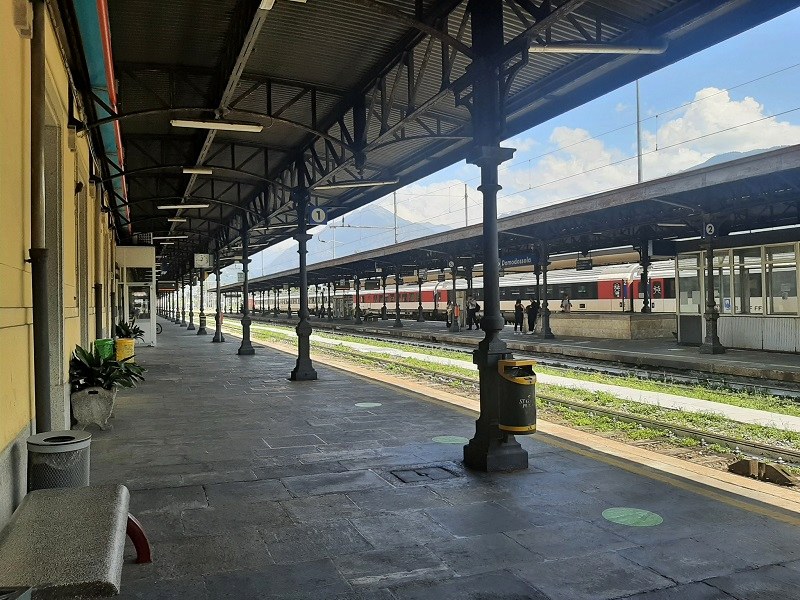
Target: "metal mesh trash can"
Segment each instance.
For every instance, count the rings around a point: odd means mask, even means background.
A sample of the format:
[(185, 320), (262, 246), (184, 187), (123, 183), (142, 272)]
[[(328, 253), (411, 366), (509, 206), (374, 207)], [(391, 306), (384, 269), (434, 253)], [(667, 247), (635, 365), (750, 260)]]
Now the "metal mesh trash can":
[(90, 477), (90, 452), (91, 434), (84, 431), (53, 431), (34, 435), (27, 439), (28, 457), (28, 491), (39, 489), (77, 487), (88, 486)]
[(501, 385), (498, 410), (499, 429), (514, 434), (533, 434), (536, 430), (536, 417), (535, 390), (536, 376), (533, 370), (536, 361), (530, 360), (509, 360), (501, 359), (498, 363), (498, 369)]

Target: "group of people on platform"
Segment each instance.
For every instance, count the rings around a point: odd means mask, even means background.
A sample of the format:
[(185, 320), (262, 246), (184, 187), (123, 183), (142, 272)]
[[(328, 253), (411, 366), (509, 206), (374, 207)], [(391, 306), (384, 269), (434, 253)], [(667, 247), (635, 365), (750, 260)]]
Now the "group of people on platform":
[[(535, 329), (540, 311), (539, 301), (531, 300), (525, 307), (521, 299), (517, 299), (514, 306), (514, 333), (525, 333), (532, 334)], [(480, 330), (481, 308), (473, 296), (468, 296), (465, 306), (467, 330)], [(448, 303), (446, 314), (446, 327), (451, 328), (454, 319), (458, 322), (460, 318), (460, 306), (456, 303)], [(569, 315), (572, 305), (568, 294), (564, 294), (560, 304), (561, 312)]]

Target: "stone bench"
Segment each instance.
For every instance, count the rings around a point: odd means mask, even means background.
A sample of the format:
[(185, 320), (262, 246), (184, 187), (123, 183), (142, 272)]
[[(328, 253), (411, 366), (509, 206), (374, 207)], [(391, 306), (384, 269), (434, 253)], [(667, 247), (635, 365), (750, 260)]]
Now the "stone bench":
[(33, 598), (44, 600), (68, 598), (86, 598), (110, 596), (119, 593), (126, 534), (131, 538), (137, 553), (137, 563), (151, 562), (149, 544), (139, 523), (129, 512), (129, 491), (124, 485), (34, 490), (27, 494), (0, 535), (0, 587), (30, 586), (34, 588)]

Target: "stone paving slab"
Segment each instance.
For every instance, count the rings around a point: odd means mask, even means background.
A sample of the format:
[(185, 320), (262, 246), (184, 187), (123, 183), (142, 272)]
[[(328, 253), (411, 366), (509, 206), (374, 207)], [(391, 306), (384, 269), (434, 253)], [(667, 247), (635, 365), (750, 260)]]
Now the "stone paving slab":
[[(403, 390), (372, 382), (318, 364), (318, 382), (286, 382), (293, 358), (260, 347), (253, 357), (237, 357), (235, 341), (217, 345), (168, 323), (156, 349), (144, 348), (136, 357), (148, 370), (145, 384), (119, 393), (113, 431), (93, 431), (92, 483), (116, 482), (132, 485), (132, 507), (153, 540), (154, 564), (136, 565), (128, 548), (120, 598), (392, 600), (422, 599), (645, 600), (715, 600), (725, 598), (792, 598), (800, 577), (797, 527), (547, 444), (538, 436), (520, 440), (531, 456), (531, 468), (516, 474), (482, 474), (461, 468), (461, 445), (434, 443), (435, 435), (469, 436), (474, 429), (474, 415)], [(607, 521), (601, 514), (610, 507), (632, 507), (657, 512), (664, 521), (655, 527), (634, 527)], [(405, 483), (392, 472), (440, 473), (442, 469), (454, 476), (442, 479), (427, 476)], [(378, 399), (383, 406), (362, 409), (355, 404)]]

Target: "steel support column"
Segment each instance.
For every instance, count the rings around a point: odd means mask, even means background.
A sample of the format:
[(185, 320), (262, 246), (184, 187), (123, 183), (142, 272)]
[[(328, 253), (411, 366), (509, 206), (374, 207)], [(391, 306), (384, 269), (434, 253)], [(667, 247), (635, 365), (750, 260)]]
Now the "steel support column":
[(643, 301), (641, 311), (643, 313), (650, 313), (652, 309), (651, 306), (651, 288), (649, 278), (648, 269), (651, 263), (650, 256), (648, 255), (647, 244), (648, 243), (644, 242), (640, 251), (640, 262), (642, 269), (640, 280), (640, 287), (643, 297)]
[(194, 273), (194, 269), (190, 269), (189, 274), (189, 322), (187, 328), (188, 331), (193, 331), (196, 329), (193, 320), (194, 315), (193, 308), (193, 301)]
[(386, 292), (387, 278), (384, 274), (381, 278), (382, 279), (383, 299), (383, 303), (381, 311), (381, 316), (382, 320), (388, 320), (388, 313), (386, 301)]
[(455, 265), (451, 268), (452, 286), (452, 295), (453, 297), (451, 302), (452, 308), (452, 318), (449, 329), (450, 332), (460, 332), (460, 324), (456, 315), (456, 308), (457, 304), (456, 297), (456, 290), (457, 268)]
[(216, 308), (215, 319), (215, 333), (211, 341), (214, 343), (226, 342), (222, 331), (223, 309), (223, 301), (221, 289), (219, 252), (215, 253), (215, 275), (216, 281), (215, 304)]
[(308, 381), (317, 379), (317, 373), (313, 367), (310, 357), (310, 336), (312, 332), (312, 327), (309, 320), (309, 315), (307, 257), (307, 241), (313, 237), (307, 233), (307, 219), (306, 215), (309, 197), (308, 188), (300, 188), (295, 191), (298, 223), (298, 232), (294, 237), (298, 243), (299, 265), (299, 298), (300, 304), (298, 313), (299, 321), (296, 330), (298, 341), (298, 354), (295, 367), (290, 374), (290, 381)]
[(422, 278), (418, 276), (418, 311), (417, 322), (425, 322), (423, 311), (422, 294)]
[(180, 325), (183, 327), (187, 327), (186, 316), (186, 310), (185, 287), (185, 282), (183, 274), (181, 277), (181, 321)]
[(714, 296), (714, 277), (713, 246), (710, 241), (705, 244), (706, 267), (704, 274), (704, 281), (706, 297), (706, 309), (704, 313), (704, 317), (706, 321), (706, 330), (704, 340), (699, 349), (700, 353), (707, 354), (720, 354), (725, 353), (726, 348), (722, 345), (718, 335), (718, 321), (719, 315)]
[(242, 315), (241, 321), (242, 327), (242, 338), (240, 346), (237, 351), (237, 355), (254, 355), (255, 351), (250, 340), (250, 331), (251, 319), (249, 315), (249, 309), (247, 301), (247, 296), (249, 288), (249, 270), (248, 266), (250, 261), (249, 256), (249, 231), (246, 226), (241, 230), (242, 251), (243, 277), (242, 288), (243, 294)]
[(395, 270), (394, 280), (395, 282), (395, 321), (392, 326), (396, 328), (402, 328), (403, 324), (400, 317), (400, 297), (399, 293), (400, 269), (398, 266)]
[(197, 335), (207, 335), (207, 319), (204, 311), (205, 307), (204, 300), (204, 273), (203, 269), (199, 269), (199, 284), (200, 288), (199, 305), (199, 325), (197, 331)]
[(275, 291), (275, 300), (273, 313), (275, 317), (279, 317), (279, 308), (280, 292), (280, 288), (276, 288)]
[(554, 339), (554, 335), (550, 326), (550, 313), (547, 288), (547, 279), (549, 260), (549, 251), (544, 245), (540, 251), (540, 262), (542, 280), (543, 302), (541, 309), (542, 319), (542, 337), (546, 339)]
[(331, 286), (330, 282), (328, 282), (327, 285), (328, 298), (327, 313), (327, 317), (328, 321), (332, 321), (333, 319), (332, 303)]
[(363, 322), (361, 317), (360, 296), (360, 278), (357, 274), (354, 279), (356, 302), (354, 318), (355, 323), (360, 324)]
[(493, 64), (489, 57), (496, 56), (503, 46), (503, 0), (470, 0), (473, 49), (475, 54), (474, 67), (472, 119), (475, 145), (467, 161), (481, 168), (481, 184), (479, 188), (483, 197), (483, 256), (484, 314), (482, 325), (485, 335), (474, 352), (473, 362), (478, 366), (480, 381), (480, 415), (476, 422), (476, 434), (464, 448), (464, 462), (467, 467), (483, 471), (508, 471), (528, 468), (528, 456), (513, 436), (500, 430), (498, 424), (501, 378), (498, 369), (498, 360), (512, 357), (499, 334), (505, 324), (500, 309), (499, 280), (499, 246), (497, 222), (497, 194), (501, 187), (498, 183), (498, 166), (513, 156), (514, 149), (499, 147), (503, 126), (501, 102), (503, 86), (498, 64)]
[(173, 322), (179, 326), (181, 322), (180, 313), (180, 296), (181, 284), (177, 278), (175, 281), (174, 306), (174, 315)]

